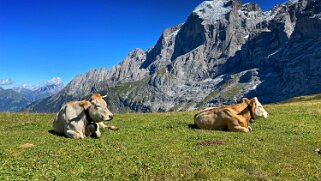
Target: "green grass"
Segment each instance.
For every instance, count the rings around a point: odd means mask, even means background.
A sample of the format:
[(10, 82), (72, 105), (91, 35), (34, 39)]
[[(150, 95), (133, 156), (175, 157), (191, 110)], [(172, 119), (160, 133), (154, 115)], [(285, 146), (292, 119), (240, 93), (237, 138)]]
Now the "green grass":
[(166, 68), (161, 68), (158, 72), (159, 77), (160, 76), (164, 76), (167, 72)]
[[(51, 124), (54, 114), (40, 114), (0, 113), (0, 180), (128, 180), (321, 180), (321, 155), (316, 154), (314, 150), (321, 147), (321, 99), (313, 99), (305, 98), (309, 101), (304, 101), (267, 105), (266, 110), (271, 114), (267, 120), (258, 120), (252, 126), (254, 131), (249, 134), (228, 132), (192, 129), (187, 126), (193, 123), (194, 112), (142, 114), (125, 114), (115, 115), (115, 119), (110, 123), (121, 128), (115, 132), (103, 130), (101, 139), (94, 139), (74, 140), (48, 133), (51, 128)], [(224, 144), (203, 146), (198, 144), (207, 141), (220, 141)], [(36, 145), (30, 148), (20, 148), (19, 145), (29, 143)]]
[(238, 84), (232, 87), (221, 95), (222, 97), (223, 98), (228, 100), (229, 98), (229, 100), (234, 99), (232, 98), (236, 95), (242, 90), (243, 86), (242, 84)]

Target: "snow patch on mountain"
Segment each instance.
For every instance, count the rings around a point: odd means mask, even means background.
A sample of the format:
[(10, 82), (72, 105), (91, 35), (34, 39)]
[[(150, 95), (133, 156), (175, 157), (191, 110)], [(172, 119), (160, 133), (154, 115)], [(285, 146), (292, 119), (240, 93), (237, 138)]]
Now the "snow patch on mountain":
[(198, 6), (197, 6), (193, 12), (194, 13), (195, 13), (201, 18), (210, 22), (214, 22), (217, 20), (222, 19), (223, 16), (228, 13), (233, 9), (230, 6), (226, 7), (224, 6), (231, 0), (217, 0), (215, 1), (205, 1)]
[(11, 88), (15, 91), (19, 93), (31, 102), (35, 101), (39, 99), (45, 98), (57, 93), (63, 89), (64, 87), (64, 85), (62, 79), (59, 77), (53, 77), (52, 79), (48, 80), (41, 84), (23, 84), (19, 86)]

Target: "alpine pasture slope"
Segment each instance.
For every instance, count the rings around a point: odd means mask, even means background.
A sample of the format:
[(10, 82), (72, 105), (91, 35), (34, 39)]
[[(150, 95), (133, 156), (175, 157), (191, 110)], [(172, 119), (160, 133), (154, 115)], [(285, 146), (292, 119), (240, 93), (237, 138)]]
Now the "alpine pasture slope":
[[(247, 134), (241, 133), (193, 129), (188, 126), (193, 123), (193, 117), (196, 112), (133, 114), (117, 114), (111, 123), (121, 129), (115, 132), (103, 130), (101, 139), (93, 139), (75, 140), (51, 134), (53, 114), (0, 113), (0, 180), (63, 180), (67, 179), (72, 180), (90, 179), (105, 180), (255, 180), (321, 180), (321, 156), (313, 151), (321, 146), (321, 95), (315, 95), (296, 98), (289, 101), (264, 106), (271, 116), (266, 120), (257, 120), (252, 126), (254, 131)], [(19, 147), (27, 143), (33, 144), (33, 147)]]

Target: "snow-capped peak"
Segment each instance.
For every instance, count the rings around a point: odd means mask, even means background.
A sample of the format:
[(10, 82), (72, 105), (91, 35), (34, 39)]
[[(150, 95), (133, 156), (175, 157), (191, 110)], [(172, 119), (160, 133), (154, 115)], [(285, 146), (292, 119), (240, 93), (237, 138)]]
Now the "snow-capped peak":
[(24, 90), (26, 90), (35, 91), (43, 88), (49, 86), (55, 86), (59, 88), (60, 89), (62, 89), (64, 86), (62, 79), (59, 77), (53, 77), (52, 79), (48, 80), (41, 84), (23, 84), (12, 88), (16, 91), (19, 92), (20, 92)]
[(63, 82), (61, 78), (59, 77), (53, 77), (52, 79), (45, 81), (45, 85), (54, 85), (52, 84), (57, 85), (63, 85)]
[(232, 10), (232, 8), (228, 6), (226, 7), (224, 6), (228, 3), (232, 1), (230, 0), (214, 0), (210, 1), (205, 1), (195, 8), (193, 12), (194, 13), (198, 14), (199, 17), (205, 20), (211, 21), (215, 21), (222, 18), (223, 16)]

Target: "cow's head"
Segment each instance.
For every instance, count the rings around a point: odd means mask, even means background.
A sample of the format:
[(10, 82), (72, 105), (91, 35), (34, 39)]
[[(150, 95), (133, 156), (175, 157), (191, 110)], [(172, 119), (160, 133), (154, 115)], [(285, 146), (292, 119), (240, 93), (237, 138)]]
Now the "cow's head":
[(262, 105), (257, 98), (258, 97), (253, 97), (255, 98), (251, 99), (255, 105), (255, 111), (254, 109), (255, 116), (266, 118), (267, 118), (269, 114), (268, 113), (263, 107)]
[(113, 116), (113, 115), (109, 110), (107, 107), (107, 104), (103, 98), (107, 97), (106, 96), (102, 96), (98, 93), (94, 93), (96, 94), (93, 94), (90, 100), (91, 105), (90, 106), (88, 109), (90, 111), (88, 111), (90, 116), (95, 122), (108, 121), (112, 120)]
[[(262, 105), (257, 98), (258, 97), (254, 97), (254, 98), (250, 100), (246, 98), (243, 98), (243, 103), (247, 103), (250, 107), (251, 108), (250, 113), (251, 111), (251, 116), (267, 118), (269, 114), (267, 112), (263, 107)], [(253, 118), (252, 120), (251, 118), (250, 122), (254, 122)]]

